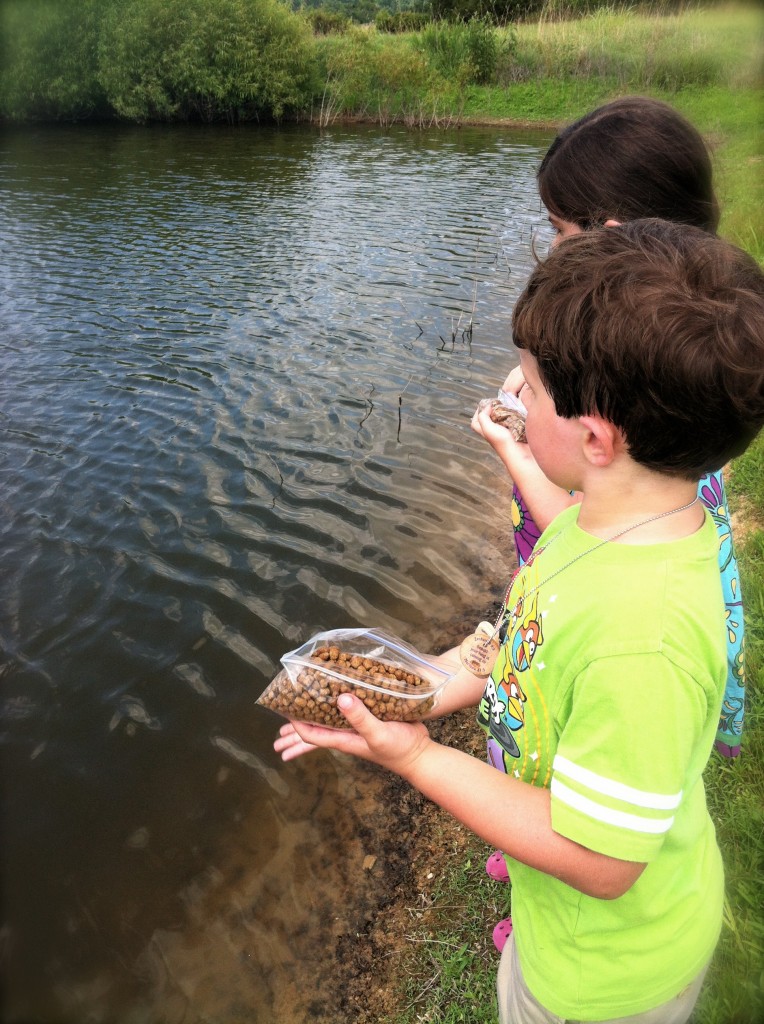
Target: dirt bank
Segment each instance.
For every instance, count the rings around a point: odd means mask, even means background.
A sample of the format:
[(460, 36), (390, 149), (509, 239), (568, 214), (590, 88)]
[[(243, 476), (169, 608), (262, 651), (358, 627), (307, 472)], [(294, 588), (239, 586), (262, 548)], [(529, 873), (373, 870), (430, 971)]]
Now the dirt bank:
[[(379, 789), (374, 803), (386, 809), (369, 822), (364, 845), (375, 861), (369, 868), (374, 881), (372, 905), (367, 901), (357, 926), (337, 936), (332, 950), (327, 952), (324, 969), (332, 978), (331, 991), (312, 1019), (341, 1024), (378, 1024), (383, 1019), (397, 1020), (403, 1009), (405, 997), (401, 991), (401, 961), (405, 955), (415, 909), (422, 906), (423, 894), (433, 890), (433, 877), (448, 868), (446, 862), (456, 864), (470, 837), (460, 824), (396, 776), (365, 764), (360, 771), (369, 773), (368, 784)], [(482, 756), (484, 736), (476, 725), (473, 708), (430, 723), (430, 734), (436, 741)], [(454, 645), (470, 631), (471, 622), (456, 622), (449, 628), (444, 647)], [(497, 615), (498, 605), (487, 610), (485, 618)]]

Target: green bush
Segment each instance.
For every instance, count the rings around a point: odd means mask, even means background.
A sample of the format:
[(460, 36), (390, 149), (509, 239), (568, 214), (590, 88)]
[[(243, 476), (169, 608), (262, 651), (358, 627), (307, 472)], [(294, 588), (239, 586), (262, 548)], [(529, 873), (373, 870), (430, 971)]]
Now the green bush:
[(260, 118), (279, 119), (286, 113), (307, 107), (314, 89), (312, 51), (313, 36), (306, 22), (275, 0), (127, 0), (111, 9), (104, 23), (99, 50), (99, 78), (110, 104), (119, 116), (133, 120), (248, 120)]
[(432, 124), (445, 84), (429, 67), (423, 53), (409, 45), (401, 45), (399, 38), (359, 28), (338, 39), (325, 40), (319, 51), (326, 83), (320, 109), (314, 117), (320, 124), (329, 124), (342, 113), (373, 120), (387, 126), (396, 121), (411, 125)]
[(342, 34), (348, 30), (351, 21), (346, 15), (323, 8), (316, 8), (306, 12), (306, 17), (313, 31), (317, 35)]
[(431, 67), (444, 78), (462, 85), (471, 84), (486, 84), (492, 80), (496, 71), (501, 51), (499, 37), (488, 19), (474, 16), (469, 22), (453, 22), (440, 21), (428, 24), (418, 37), (418, 45)]
[(76, 3), (65, 3), (54, 0), (7, 0), (0, 8), (0, 31), (4, 43), (2, 65), (0, 69), (0, 115), (9, 120), (40, 120), (75, 119), (107, 113), (108, 109), (103, 91), (98, 80), (97, 47), (101, 16), (104, 10), (103, 0), (80, 0)]
[(496, 70), (499, 53), (498, 37), (491, 23), (484, 17), (480, 18), (474, 17), (466, 25), (466, 42), (472, 73), (471, 81), (477, 84), (488, 84), (493, 78)]
[(444, 20), (451, 22), (468, 21), (473, 18), (484, 18), (496, 25), (503, 25), (517, 20), (535, 16), (545, 7), (545, 0), (431, 0), (431, 11), (433, 19)]
[(215, 120), (274, 119), (309, 108), (312, 94), (321, 88), (315, 82), (314, 40), (306, 21), (277, 0), (5, 0), (0, 9), (5, 56), (0, 74), (0, 115), (9, 120), (44, 120), (113, 116), (139, 121), (185, 119)]
[(429, 13), (418, 11), (399, 11), (394, 13), (389, 11), (381, 11), (376, 15), (375, 26), (379, 32), (394, 33), (414, 32), (421, 29), (430, 22), (431, 18)]

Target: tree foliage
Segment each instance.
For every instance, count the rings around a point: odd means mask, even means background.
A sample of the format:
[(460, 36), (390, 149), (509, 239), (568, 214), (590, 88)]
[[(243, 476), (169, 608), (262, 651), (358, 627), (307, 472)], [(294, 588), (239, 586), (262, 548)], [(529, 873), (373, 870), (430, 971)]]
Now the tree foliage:
[(539, 12), (544, 5), (544, 0), (430, 0), (430, 9), (433, 18), (449, 21), (469, 21), (474, 18), (486, 19), (495, 24), (506, 24)]
[(7, 0), (3, 6), (3, 31), (9, 56), (0, 80), (0, 101), (5, 116), (20, 119), (82, 116), (98, 108), (129, 120), (229, 120), (274, 119), (309, 106), (315, 86), (314, 39), (306, 22), (278, 0)]
[(104, 0), (84, 0), (54, 3), (50, 0), (8, 0), (0, 6), (0, 36), (4, 42), (0, 68), (0, 109), (9, 117), (19, 112), (23, 118), (49, 120), (87, 117), (105, 111), (107, 105), (98, 77), (97, 49), (101, 17), (105, 9)]
[(287, 111), (304, 105), (311, 91), (311, 36), (305, 24), (275, 0), (175, 0), (126, 0), (125, 5), (113, 6), (102, 33), (99, 64), (101, 81), (109, 102), (120, 115), (134, 119), (198, 118), (207, 121), (249, 119), (260, 116), (279, 118)]

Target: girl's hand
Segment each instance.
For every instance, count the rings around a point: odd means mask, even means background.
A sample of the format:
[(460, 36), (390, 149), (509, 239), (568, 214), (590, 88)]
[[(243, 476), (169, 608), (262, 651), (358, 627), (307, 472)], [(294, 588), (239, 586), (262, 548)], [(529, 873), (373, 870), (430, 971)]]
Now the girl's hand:
[(502, 386), (502, 390), (519, 398), (522, 390), (526, 382), (521, 368), (518, 364), (510, 373), (505, 380)]
[(511, 431), (504, 426), (493, 421), (487, 406), (482, 408), (478, 405), (471, 422), (471, 428), (486, 440), (496, 452), (504, 463), (511, 475), (519, 465), (535, 464), (535, 460), (532, 455), (528, 443), (515, 441)]
[(337, 706), (353, 730), (338, 730), (301, 722), (289, 723), (282, 727), (274, 745), (276, 751), (281, 752), (282, 760), (289, 761), (317, 748), (333, 749), (359, 757), (401, 774), (413, 764), (430, 742), (426, 727), (420, 723), (383, 722), (372, 715), (361, 701), (350, 694), (342, 694), (337, 701)]

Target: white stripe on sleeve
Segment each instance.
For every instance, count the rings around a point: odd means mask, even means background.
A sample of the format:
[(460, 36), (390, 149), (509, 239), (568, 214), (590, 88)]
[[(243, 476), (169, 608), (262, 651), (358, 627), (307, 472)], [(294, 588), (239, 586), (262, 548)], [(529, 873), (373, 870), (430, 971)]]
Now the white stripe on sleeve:
[(682, 796), (682, 790), (675, 794), (660, 794), (639, 790), (595, 773), (578, 765), (561, 755), (556, 755), (553, 764), (554, 771), (584, 785), (591, 790), (604, 796), (618, 799), (636, 806), (656, 810), (674, 810), (679, 806)]
[(554, 777), (551, 784), (551, 795), (563, 803), (593, 819), (601, 821), (608, 824), (638, 832), (660, 834), (668, 831), (673, 824), (674, 818), (654, 819), (647, 818), (614, 809), (595, 802), (572, 790)]

